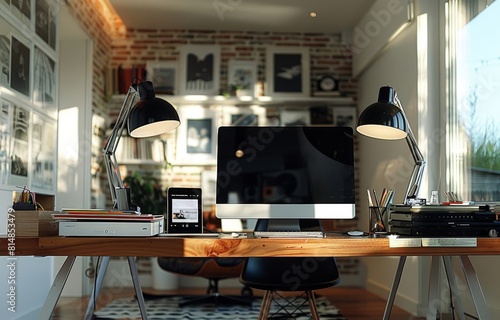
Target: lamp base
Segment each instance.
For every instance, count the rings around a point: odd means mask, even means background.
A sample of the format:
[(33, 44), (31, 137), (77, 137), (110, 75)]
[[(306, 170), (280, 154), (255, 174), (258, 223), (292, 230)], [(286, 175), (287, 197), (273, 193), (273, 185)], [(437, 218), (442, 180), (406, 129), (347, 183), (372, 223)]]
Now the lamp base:
[(115, 190), (116, 197), (116, 201), (113, 208), (122, 211), (130, 211), (135, 212), (140, 214), (140, 207), (130, 201), (130, 188), (124, 187), (116, 187)]

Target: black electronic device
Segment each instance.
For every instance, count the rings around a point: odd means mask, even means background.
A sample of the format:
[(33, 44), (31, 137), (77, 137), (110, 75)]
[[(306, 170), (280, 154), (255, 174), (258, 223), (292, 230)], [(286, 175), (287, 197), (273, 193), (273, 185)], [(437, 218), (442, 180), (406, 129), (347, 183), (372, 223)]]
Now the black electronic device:
[(481, 206), (475, 205), (450, 205), (400, 206), (396, 205), (391, 207), (390, 216), (390, 231), (402, 235), (410, 236), (431, 237), (435, 236), (452, 237), (497, 237), (500, 232), (500, 226), (499, 213), (490, 206), (486, 205)]
[(201, 188), (171, 187), (167, 189), (167, 225), (166, 232), (170, 234), (181, 233), (203, 233), (203, 227), (202, 198), (202, 192)]

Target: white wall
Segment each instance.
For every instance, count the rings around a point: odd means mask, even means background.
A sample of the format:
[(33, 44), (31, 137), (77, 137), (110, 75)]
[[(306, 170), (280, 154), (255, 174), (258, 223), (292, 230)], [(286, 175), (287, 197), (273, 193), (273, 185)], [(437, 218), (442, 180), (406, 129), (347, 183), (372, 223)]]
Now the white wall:
[[(91, 103), (89, 81), (90, 77), (88, 65), (92, 50), (90, 40), (83, 38), (75, 38), (71, 39), (61, 39), (60, 44), (60, 68), (59, 127), (58, 174), (57, 210), (64, 208), (90, 208), (90, 181), (91, 177), (90, 168), (90, 154), (92, 133), (91, 120)], [(83, 258), (78, 258), (74, 265), (66, 286), (63, 291), (62, 296), (81, 296), (83, 291)], [(64, 261), (65, 257), (55, 257), (55, 270), (58, 270)]]
[[(0, 291), (2, 294), (2, 307), (0, 307), (0, 319), (25, 320), (36, 319), (39, 311), (43, 304), (47, 293), (51, 285), (51, 274), (53, 266), (53, 259), (49, 257), (0, 257)], [(12, 205), (12, 191), (4, 190), (0, 190), (0, 221), (7, 221), (7, 211)], [(0, 223), (0, 234), (5, 235), (7, 232), (7, 225), (4, 223)], [(33, 284), (36, 284), (37, 290), (33, 290)], [(14, 307), (13, 311), (8, 310), (10, 307)], [(8, 303), (6, 301), (13, 301)]]
[[(443, 98), (446, 92), (443, 82), (443, 45), (440, 30), (444, 22), (439, 20), (442, 13), (444, 1), (426, 0), (416, 0), (415, 5), (415, 19), (410, 26), (394, 39), (386, 49), (359, 77), (359, 112), (377, 100), (379, 86), (390, 85), (396, 89), (400, 98), (427, 163), (424, 180), (419, 196), (428, 199), (430, 191), (444, 188), (443, 159), (439, 150), (443, 145), (444, 121), (442, 114)], [(360, 190), (372, 189), (393, 188), (397, 190), (395, 203), (402, 203), (412, 165), (412, 160), (405, 142), (379, 141), (358, 135), (359, 139), (360, 179)], [(430, 258), (408, 257), (395, 303), (410, 312), (420, 316), (425, 315), (428, 285)], [(390, 258), (366, 258), (361, 260), (368, 268), (367, 289), (386, 298), (391, 285), (398, 261), (398, 257)], [(498, 257), (471, 257), (483, 289), (492, 319), (500, 318), (500, 311), (495, 302), (500, 284), (495, 267)], [(464, 278), (459, 276), (459, 284), (465, 311), (475, 314)], [(443, 286), (440, 291), (441, 308), (444, 312), (449, 302), (449, 293)], [(361, 225), (368, 220), (366, 200), (361, 199)], [(457, 266), (456, 270), (460, 276), (461, 270)]]
[[(415, 16), (413, 22), (396, 37), (389, 44), (377, 59), (365, 69), (359, 78), (359, 112), (372, 103), (377, 101), (378, 91), (381, 86), (389, 85), (395, 88), (402, 103), (423, 153), (427, 156), (427, 144), (421, 145), (419, 128), (421, 124), (420, 109), (423, 97), (419, 95), (432, 77), (439, 79), (439, 73), (433, 74), (426, 74), (425, 80), (420, 76), (423, 68), (422, 62), (427, 63), (435, 57), (422, 61), (422, 56), (427, 57), (425, 53), (429, 48), (422, 49), (422, 44), (418, 42), (418, 30), (421, 26), (420, 10), (424, 10), (426, 1), (416, 1), (415, 10)], [(405, 141), (383, 141), (359, 136), (360, 182), (360, 190), (372, 189), (379, 190), (387, 188), (396, 190), (395, 203), (402, 203), (410, 174), (414, 163)], [(406, 263), (397, 298), (395, 303), (414, 314), (420, 314), (421, 303), (426, 297), (429, 258), (408, 257)], [(367, 258), (362, 261), (368, 266), (368, 275), (367, 288), (385, 298), (388, 294), (399, 259), (397, 256), (388, 258)], [(368, 221), (366, 201), (360, 201), (362, 220)], [(438, 108), (431, 110), (427, 110), (424, 117), (434, 118), (432, 112), (438, 113)], [(426, 187), (422, 187), (420, 197), (427, 198)], [(433, 96), (426, 96), (424, 100), (429, 100)], [(440, 71), (437, 67), (432, 72)], [(435, 164), (428, 164), (434, 168)], [(427, 37), (424, 41), (429, 42)], [(434, 28), (433, 33), (437, 33)], [(426, 101), (425, 105), (430, 104)]]

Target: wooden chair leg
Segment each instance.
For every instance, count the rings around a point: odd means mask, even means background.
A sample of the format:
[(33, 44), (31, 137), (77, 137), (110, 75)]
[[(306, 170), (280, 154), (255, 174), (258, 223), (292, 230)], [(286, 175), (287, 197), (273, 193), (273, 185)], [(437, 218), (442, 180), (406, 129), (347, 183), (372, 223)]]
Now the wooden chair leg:
[(316, 304), (315, 296), (313, 291), (306, 291), (306, 293), (308, 301), (312, 319), (317, 320), (319, 320), (319, 317)]
[(259, 315), (259, 320), (264, 320), (268, 319), (270, 307), (271, 307), (273, 296), (273, 291), (269, 290), (267, 290), (264, 295), (263, 300), (261, 305), (261, 309)]

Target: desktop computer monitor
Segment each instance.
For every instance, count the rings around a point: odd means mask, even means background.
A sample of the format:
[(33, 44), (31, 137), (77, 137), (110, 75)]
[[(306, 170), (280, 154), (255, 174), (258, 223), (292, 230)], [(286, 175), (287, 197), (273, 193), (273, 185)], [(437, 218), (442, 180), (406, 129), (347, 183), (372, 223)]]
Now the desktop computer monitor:
[(321, 219), (352, 219), (355, 215), (354, 160), (353, 131), (351, 127), (308, 126), (272, 127), (268, 126), (233, 126), (219, 128), (217, 142), (216, 216), (220, 219), (265, 219), (281, 228), (290, 228), (284, 221), (314, 220)]

